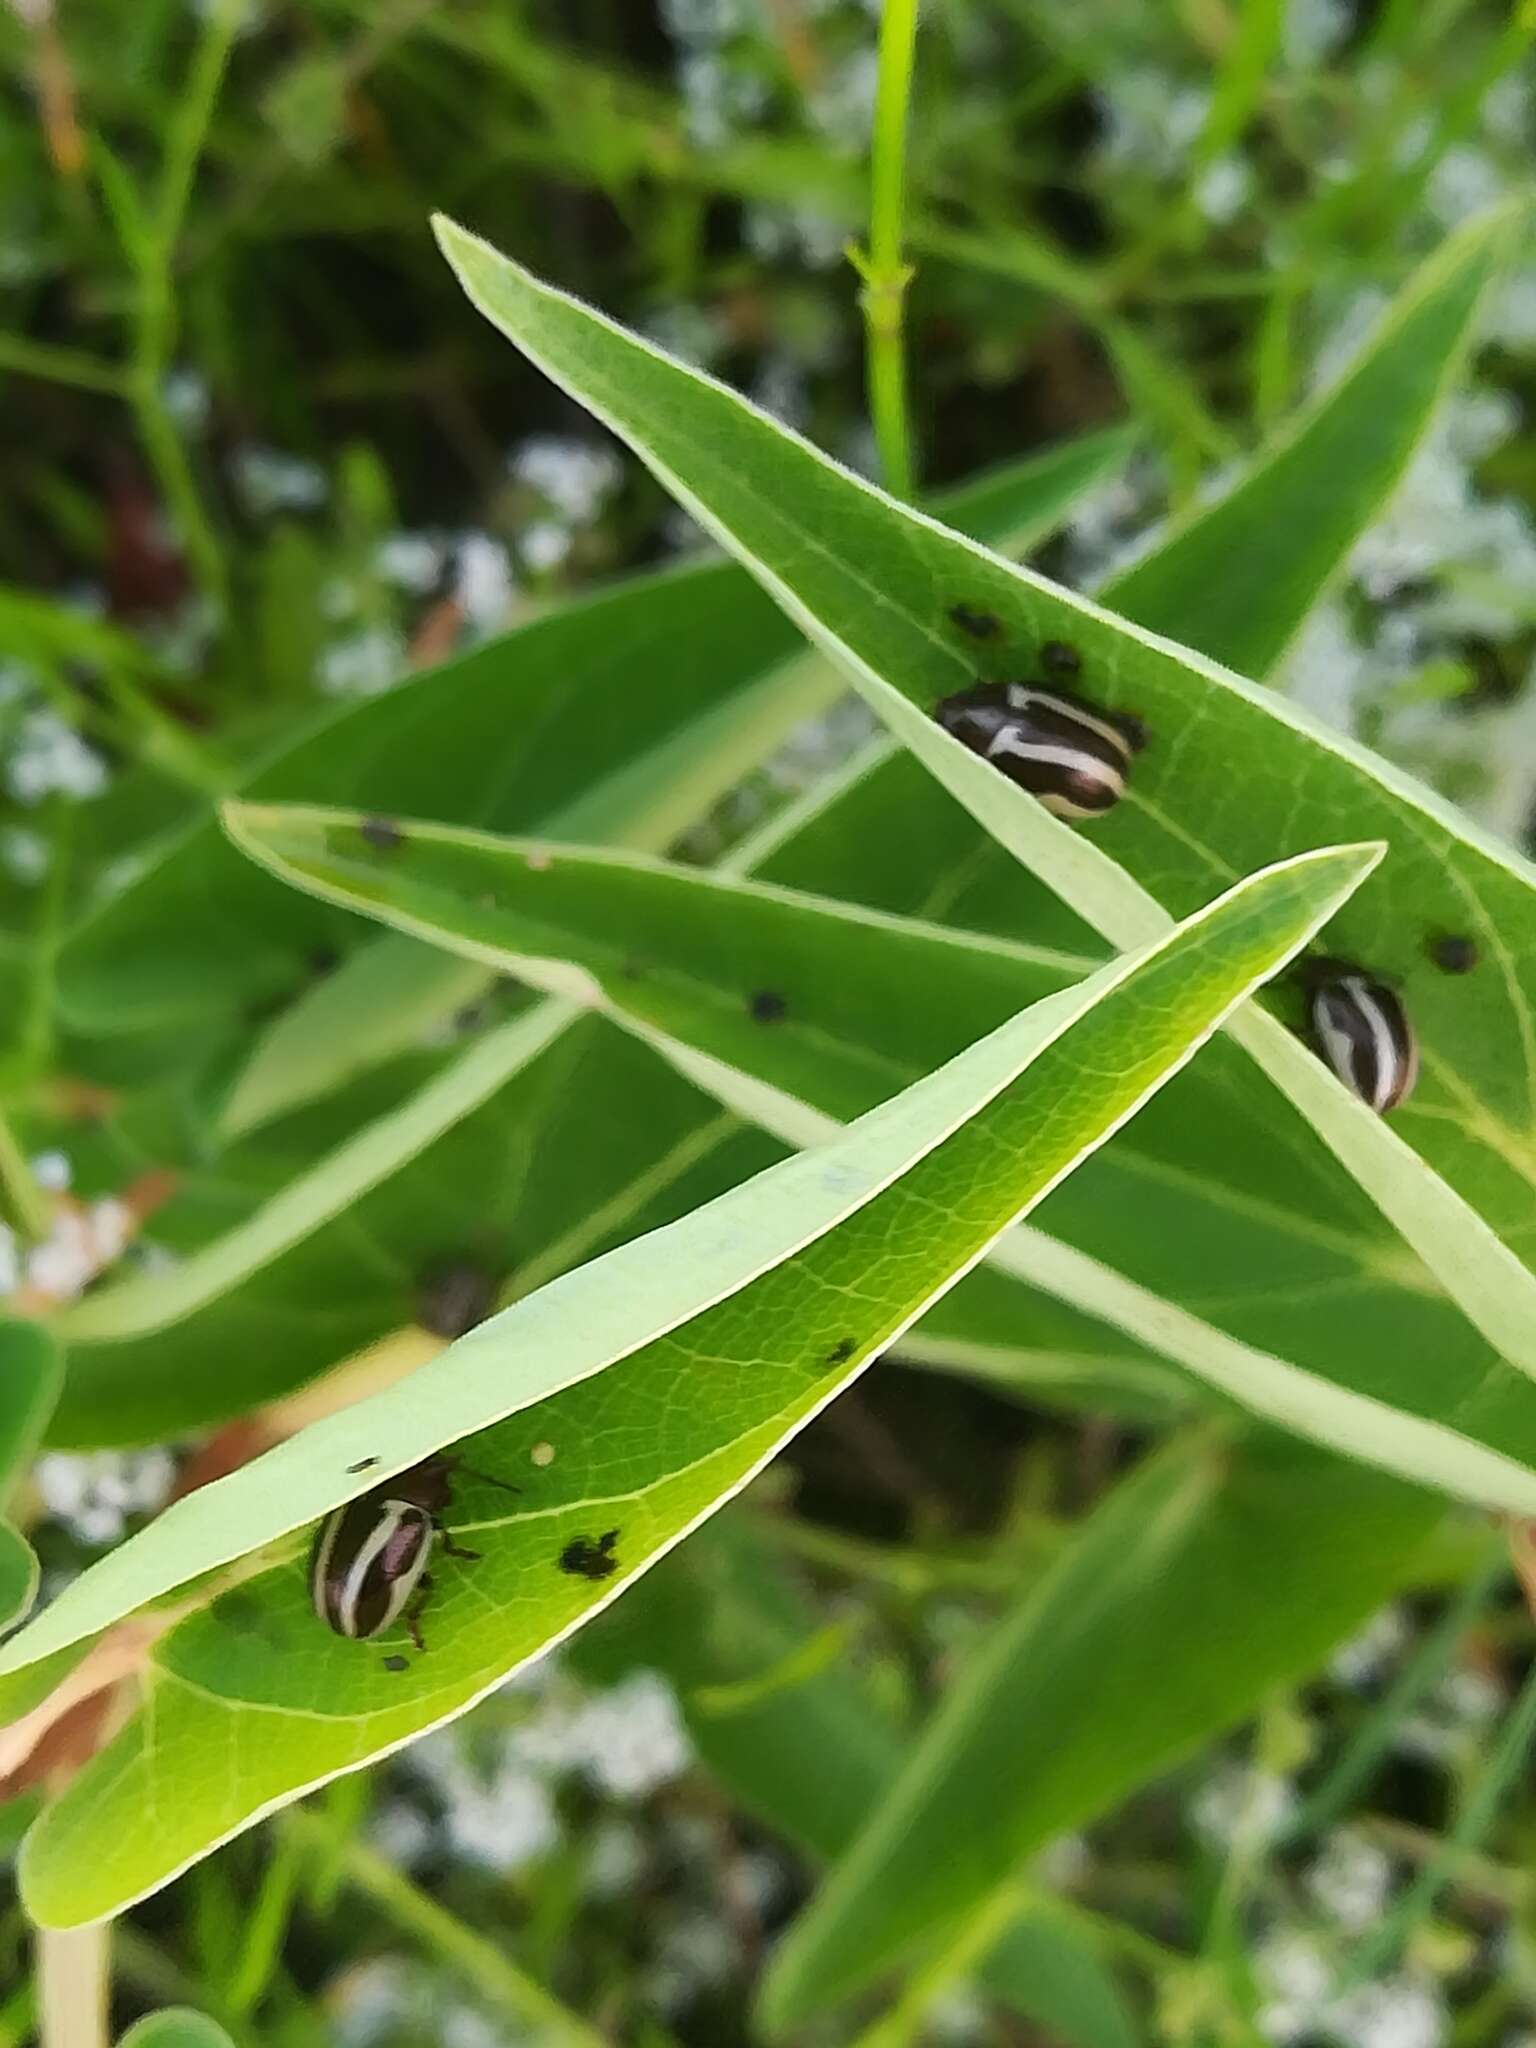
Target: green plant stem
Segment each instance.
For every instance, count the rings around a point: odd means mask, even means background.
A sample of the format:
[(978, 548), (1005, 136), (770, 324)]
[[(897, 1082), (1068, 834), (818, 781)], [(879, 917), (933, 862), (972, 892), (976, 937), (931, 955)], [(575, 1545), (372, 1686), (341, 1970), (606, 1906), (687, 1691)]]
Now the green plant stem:
[(910, 501), (915, 491), (905, 344), (905, 300), (913, 270), (903, 257), (908, 114), (915, 60), (915, 45), (920, 0), (884, 0), (871, 157), (871, 187), (868, 249), (848, 252), (863, 281), (860, 300), (866, 327), (866, 356), (870, 409), (886, 487), (895, 495)]
[(245, 2017), (255, 2010), (266, 1993), (279, 1964), (293, 1910), (304, 1849), (295, 1836), (280, 1838), (244, 1927), (243, 1938), (225, 1987), (225, 2002), (230, 2011)]
[(0, 371), (7, 371), (53, 382), (79, 389), (120, 397), (126, 394), (128, 380), (123, 370), (86, 352), (11, 335), (0, 336)]
[(214, 529), (200, 498), (177, 426), (164, 400), (163, 385), (175, 337), (174, 265), (177, 246), (196, 173), (243, 10), (243, 0), (219, 0), (207, 18), (166, 139), (156, 203), (141, 245), (134, 250), (139, 278), (127, 387), (145, 449), (201, 587), (223, 612), (227, 588), (225, 567)]
[(978, 1908), (964, 1919), (956, 1933), (927, 1967), (914, 1973), (896, 2005), (858, 2037), (853, 2048), (904, 2048), (920, 2034), (927, 2011), (941, 1993), (987, 1955), (1028, 1900), (1024, 1887), (1010, 1881), (986, 1896)]
[(52, 1223), (51, 1208), (44, 1190), (38, 1185), (22, 1148), (4, 1113), (0, 1109), (0, 1188), (6, 1209), (21, 1236), (29, 1242), (37, 1242), (47, 1237)]
[(457, 1968), (487, 2002), (522, 2025), (537, 2029), (550, 2048), (609, 2048), (601, 2035), (544, 1988), (510, 1962), (497, 1946), (477, 1935), (377, 1855), (354, 1839), (344, 1839), (320, 1813), (296, 1807), (283, 1814), (281, 1827), (302, 1842), (316, 1844), (335, 1857), (346, 1880), (365, 1894), (386, 1917), (443, 1961)]
[(1430, 1631), (1361, 1723), (1329, 1772), (1303, 1802), (1283, 1831), (1283, 1841), (1294, 1842), (1321, 1834), (1356, 1803), (1385, 1754), (1397, 1730), (1435, 1679), (1446, 1669), (1455, 1646), (1507, 1575), (1507, 1562), (1499, 1556), (1467, 1580), (1434, 1629)]
[(1442, 1889), (1454, 1880), (1458, 1864), (1474, 1849), (1496, 1817), (1505, 1793), (1525, 1764), (1536, 1729), (1536, 1672), (1534, 1668), (1527, 1676), (1480, 1776), (1470, 1789), (1453, 1827), (1400, 1901), (1349, 1960), (1336, 1987), (1335, 1995), (1342, 1995), (1390, 1965), (1414, 1927), (1430, 1914)]

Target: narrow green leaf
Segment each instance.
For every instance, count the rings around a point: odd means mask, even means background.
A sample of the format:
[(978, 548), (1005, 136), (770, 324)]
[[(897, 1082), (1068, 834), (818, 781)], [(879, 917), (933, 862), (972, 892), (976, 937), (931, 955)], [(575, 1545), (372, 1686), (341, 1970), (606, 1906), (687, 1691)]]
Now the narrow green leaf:
[[(771, 1554), (771, 1525), (759, 1532), (741, 1512), (731, 1510), (702, 1531), (575, 1642), (577, 1667), (611, 1684), (632, 1668), (660, 1670), (677, 1690), (696, 1753), (732, 1798), (820, 1860), (844, 1851), (896, 1775), (904, 1752), (903, 1732), (886, 1701), (834, 1639), (824, 1654), (825, 1616), (790, 1580)], [(1142, 2032), (1107, 1962), (1051, 1899), (1042, 1895), (1026, 1906), (979, 1973), (989, 1993), (1073, 2048), (1133, 2048)]]
[[(589, 998), (660, 1048), (688, 1077), (792, 1146), (824, 1142), (830, 1117), (849, 1116), (952, 1055), (969, 1031), (1066, 985), (1071, 959), (631, 856), (507, 841), (444, 827), (402, 824), (382, 849), (356, 814), (242, 806), (229, 809), (233, 836), (286, 879), (553, 990), (586, 979)], [(1323, 1444), (1472, 1501), (1524, 1514), (1536, 1500), (1536, 1387), (1451, 1331), (1446, 1345), (1367, 1344), (1334, 1290), (1321, 1297), (1320, 1352), (1331, 1378), (1240, 1341), (1084, 1253), (1034, 1231), (1011, 1232), (991, 1258), (1020, 1280), (1107, 1320), (1233, 1401)], [(1145, 1185), (1170, 1162), (1141, 1150), (1139, 1129), (1086, 1171), (1092, 1184), (1067, 1213), (1068, 1228), (1113, 1258), (1133, 1256), (1162, 1289), (1179, 1238), (1204, 1290), (1217, 1257), (1234, 1267), (1227, 1287), (1274, 1288), (1274, 1247), (1291, 1197), (1297, 1235), (1327, 1231), (1313, 1185), (1259, 1120), (1240, 1144), (1228, 1074), (1212, 1059), (1179, 1081), (1162, 1132), (1194, 1141), (1181, 1166), (1180, 1210), (1151, 1225), (1143, 1216)], [(1345, 1212), (1328, 1255), (1399, 1278)], [(1422, 1335), (1446, 1314), (1417, 1288), (1411, 1307)], [(1246, 1230), (1226, 1218), (1235, 1198), (1263, 1204)], [(1235, 1150), (1245, 1176), (1237, 1188), (1225, 1163)]]
[(1511, 207), (1479, 220), (1447, 242), (1419, 269), (1340, 381), (1319, 393), (1224, 496), (1199, 508), (1100, 593), (1102, 602), (1151, 631), (1185, 642), (1243, 674), (1263, 676), (1278, 662), (1314, 604), (1344, 568), (1351, 545), (1378, 511), (1425, 436), (1440, 400), (1462, 371), (1481, 299), (1497, 266), (1518, 208)]
[[(398, 1386), (310, 1429), (249, 1467), (184, 1499), (72, 1585), (0, 1652), (0, 1674), (16, 1674), (220, 1565), (256, 1553), (241, 1578), (176, 1624), (154, 1649), (144, 1712), (82, 1774), (30, 1835), (22, 1864), (29, 1909), (42, 1924), (76, 1924), (119, 1909), (273, 1806), (463, 1710), (524, 1660), (576, 1628), (732, 1494), (981, 1255), (996, 1236), (1109, 1136), (1356, 887), (1379, 853), (1356, 847), (1303, 856), (1244, 882), (1168, 938), (1025, 1013), (857, 1123), (823, 1150), (794, 1157), (668, 1229), (613, 1252), (493, 1318)], [(522, 1477), (515, 1505), (466, 1474), (454, 1527), (473, 1532), (483, 1561), (441, 1586), (429, 1654), (397, 1668), (410, 1637), (361, 1644), (327, 1634), (311, 1611), (301, 1529), (441, 1445), (504, 1424), (469, 1453), (475, 1470)], [(153, 1831), (129, 1823), (153, 1801), (161, 1821)], [(162, 1782), (180, 1787), (176, 1803), (153, 1799)]]
[(248, 1222), (163, 1274), (137, 1274), (98, 1290), (62, 1313), (56, 1326), (69, 1344), (126, 1339), (179, 1322), (234, 1288), (331, 1221), (346, 1214), (387, 1175), (418, 1154), (542, 1055), (577, 1013), (573, 1004), (557, 1001), (542, 1003), (477, 1041), (433, 1082), (328, 1155), (317, 1169), (290, 1182)]
[[(1213, 885), (1295, 848), (1365, 827), (1389, 843), (1391, 858), (1329, 934), (1330, 948), (1406, 985), (1426, 1052), (1420, 1089), (1391, 1125), (1347, 1092), (1277, 1019), (1257, 1007), (1234, 1018), (1231, 1033), (1315, 1128), (1496, 1350), (1536, 1377), (1536, 1278), (1509, 1245), (1527, 1231), (1536, 1172), (1536, 964), (1515, 937), (1533, 918), (1532, 869), (1394, 767), (1221, 668), (1003, 561), (862, 483), (718, 383), (670, 359), (444, 220), (438, 235), (472, 300), (544, 370), (630, 443), (673, 493), (735, 553), (812, 639), (842, 664), (893, 731), (1002, 844), (1116, 946), (1144, 942)], [(957, 601), (1002, 619), (999, 666), (1024, 665), (1047, 640), (1064, 639), (1080, 650), (1085, 688), (1106, 705), (1142, 716), (1151, 735), (1127, 798), (1088, 832), (1057, 820), (935, 724), (932, 707), (973, 678), (976, 646), (949, 619)], [(1481, 282), (1493, 273), (1506, 224), (1503, 214), (1464, 230), (1451, 270)], [(1484, 954), (1482, 974), (1448, 979), (1427, 964), (1425, 946), (1440, 931), (1468, 934)]]
[[(1265, 1690), (1303, 1677), (1357, 1616), (1409, 1578), (1426, 1527), (1422, 1495), (1266, 1437), (1237, 1448), (1209, 1434), (1174, 1443), (1150, 1459), (1098, 1508), (1055, 1568), (992, 1633), (944, 1698), (886, 1799), (778, 1950), (764, 1985), (762, 2012), (770, 2032), (787, 2032), (884, 1973), (918, 1940), (938, 1939), (1035, 1851), (1095, 1815), (1246, 1712)], [(1189, 1616), (1211, 1616), (1211, 1625), (1189, 1629)]]
[[(843, 687), (834, 671), (805, 653), (793, 628), (732, 563), (714, 563), (645, 576), (542, 617), (482, 648), (377, 696), (328, 713), (245, 784), (250, 797), (341, 799), (371, 807), (653, 845), (666, 844), (794, 726)], [(59, 999), (70, 1024), (87, 1034), (153, 1033), (238, 1013), (242, 1006), (304, 990), (320, 955), (349, 943), (347, 927), (279, 889), (232, 855), (209, 814), (74, 931), (59, 956)], [(1077, 495), (1124, 460), (1131, 438), (1121, 430), (1069, 444), (980, 478), (945, 501), (951, 514), (1004, 545), (1026, 545), (1050, 529)], [(273, 1081), (246, 1077), (258, 1107)], [(254, 1115), (249, 1097), (237, 1111), (237, 1125)]]
[[(146, 1443), (248, 1412), (415, 1325), (441, 1324), (437, 1287), (460, 1274), (482, 1308), (525, 1293), (626, 1238), (670, 1222), (773, 1162), (781, 1149), (678, 1075), (637, 1040), (588, 1015), (567, 1027), (530, 1060), (521, 1058), (550, 1020), (532, 1012), (458, 1054), (387, 1067), (354, 1083), (343, 1100), (316, 1106), (229, 1151), (207, 1177), (190, 1173), (179, 1197), (156, 1217), (162, 1235), (185, 1230), (189, 1249), (180, 1263), (93, 1294), (88, 1328), (71, 1327), (68, 1377), (48, 1438), (64, 1449)], [(243, 1197), (249, 1213), (229, 1227), (232, 1194)], [(430, 1349), (429, 1338), (405, 1336), (406, 1351)]]

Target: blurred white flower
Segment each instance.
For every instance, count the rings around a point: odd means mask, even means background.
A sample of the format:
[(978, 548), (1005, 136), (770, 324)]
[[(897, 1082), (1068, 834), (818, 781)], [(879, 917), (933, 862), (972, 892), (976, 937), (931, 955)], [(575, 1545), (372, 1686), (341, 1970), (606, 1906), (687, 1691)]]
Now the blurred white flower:
[(370, 1818), (367, 1836), (374, 1849), (391, 1865), (408, 1869), (425, 1858), (434, 1844), (434, 1830), (424, 1816), (414, 1807), (396, 1799), (385, 1804)]
[(406, 665), (406, 651), (397, 633), (385, 626), (370, 626), (331, 644), (320, 657), (318, 682), (324, 693), (336, 696), (373, 696), (388, 690), (402, 675)]
[(1506, 1705), (1505, 1691), (1487, 1674), (1468, 1668), (1458, 1667), (1446, 1674), (1422, 1703), (1417, 1713), (1399, 1724), (1393, 1742), (1400, 1751), (1434, 1761), (1456, 1756), (1478, 1739)]
[(1270, 2042), (1287, 2043), (1313, 2032), (1326, 2010), (1332, 1975), (1330, 1961), (1313, 1937), (1290, 1930), (1283, 1930), (1263, 1936), (1253, 1955), (1255, 1977), (1266, 1998), (1257, 2015), (1258, 2028)]
[(568, 437), (536, 434), (520, 444), (511, 457), (510, 468), (515, 478), (542, 495), (553, 509), (571, 524), (583, 524), (591, 520), (622, 480), (622, 467), (615, 453), (607, 447)]
[(1496, 294), (1484, 323), (1484, 331), (1489, 338), (1514, 351), (1527, 353), (1536, 350), (1536, 269), (1524, 268), (1514, 272)]
[(72, 1166), (67, 1154), (59, 1150), (52, 1150), (36, 1156), (30, 1163), (32, 1174), (39, 1186), (53, 1192), (62, 1192), (69, 1187), (72, 1177)]
[(537, 1718), (514, 1732), (510, 1739), (514, 1750), (530, 1763), (556, 1770), (580, 1770), (603, 1792), (624, 1799), (641, 1798), (683, 1773), (691, 1762), (691, 1750), (672, 1687), (656, 1673), (639, 1670), (608, 1691), (592, 1696), (573, 1710), (552, 1699)]
[(1103, 116), (1103, 133), (1097, 149), (1106, 170), (1131, 171), (1153, 178), (1170, 178), (1179, 172), (1207, 117), (1210, 95), (1205, 87), (1180, 83), (1165, 72), (1147, 65), (1118, 71), (1100, 83), (1096, 93)]
[(599, 1898), (613, 1897), (631, 1892), (640, 1880), (645, 1867), (645, 1847), (640, 1833), (625, 1820), (614, 1818), (603, 1822), (592, 1833), (587, 1843), (586, 1889), (591, 1896)]
[(549, 573), (558, 567), (569, 554), (573, 539), (572, 530), (553, 518), (530, 521), (521, 531), (518, 537), (519, 553), (526, 567), (535, 574)]
[(549, 1791), (538, 1778), (523, 1770), (504, 1766), (484, 1788), (466, 1772), (455, 1796), (448, 1801), (445, 1818), (448, 1837), (459, 1855), (493, 1870), (506, 1872), (518, 1869), (547, 1853), (560, 1839), (561, 1828)]
[(1426, 187), (1425, 202), (1430, 215), (1447, 229), (1494, 204), (1506, 189), (1506, 176), (1497, 163), (1482, 149), (1464, 144), (1449, 148), (1433, 169)]
[(1223, 1764), (1196, 1796), (1191, 1813), (1197, 1828), (1215, 1843), (1223, 1846), (1249, 1848), (1271, 1839), (1295, 1808), (1296, 1796), (1290, 1780), (1248, 1764)]
[(1403, 1975), (1364, 1985), (1337, 2001), (1329, 2013), (1330, 2030), (1344, 2048), (1437, 2048), (1447, 2037), (1447, 2011), (1438, 1988), (1423, 1980)]
[(37, 1461), (33, 1476), (44, 1505), (85, 1544), (102, 1545), (119, 1541), (130, 1518), (152, 1512), (164, 1504), (175, 1477), (175, 1462), (169, 1452), (159, 1448), (137, 1453), (46, 1454)]
[(41, 835), (24, 827), (12, 826), (0, 830), (0, 862), (14, 879), (28, 886), (36, 885), (47, 874), (50, 858), (50, 848)]
[(1306, 1872), (1305, 1885), (1317, 1905), (1337, 1926), (1354, 1933), (1368, 1926), (1384, 1909), (1394, 1876), (1391, 1861), (1384, 1852), (1353, 1830), (1342, 1828), (1331, 1834), (1321, 1854)]
[(460, 536), (457, 543), (454, 595), (470, 625), (483, 635), (503, 630), (513, 602), (514, 582), (507, 550), (500, 542), (485, 532), (469, 531)]
[(1228, 154), (1217, 158), (1202, 171), (1195, 183), (1193, 194), (1196, 206), (1204, 217), (1215, 225), (1224, 225), (1233, 220), (1250, 198), (1253, 186), (1252, 172), (1244, 159), (1234, 154)]
[(842, 61), (827, 68), (808, 98), (807, 106), (813, 122), (827, 142), (852, 154), (862, 149), (872, 126), (878, 70), (878, 49), (873, 39), (850, 52)]
[(1329, 1663), (1329, 1673), (1338, 1684), (1359, 1687), (1379, 1679), (1386, 1667), (1394, 1663), (1410, 1639), (1409, 1626), (1400, 1608), (1394, 1606), (1383, 1609), (1334, 1652)]
[(306, 459), (259, 446), (248, 446), (237, 451), (232, 459), (235, 486), (251, 516), (261, 518), (285, 511), (312, 511), (323, 505), (328, 494), (328, 481), (321, 467)]
[(9, 1226), (0, 1223), (0, 1297), (16, 1290), (20, 1276), (20, 1262), (18, 1240)]
[(105, 761), (50, 708), (26, 712), (19, 724), (5, 766), (6, 783), (12, 795), (21, 803), (33, 805), (54, 792), (82, 800), (96, 797), (105, 787), (108, 779)]
[(441, 544), (428, 535), (403, 531), (388, 535), (379, 544), (376, 557), (377, 572), (387, 581), (412, 594), (425, 595), (435, 587), (443, 572), (443, 550)]
[(742, 230), (748, 247), (763, 263), (784, 262), (818, 270), (831, 269), (842, 263), (848, 238), (847, 225), (808, 206), (761, 203), (747, 209)]
[(179, 427), (188, 432), (196, 433), (206, 425), (210, 410), (210, 392), (205, 378), (191, 366), (179, 366), (167, 371), (162, 384), (162, 396), (166, 409)]
[(58, 1304), (75, 1299), (94, 1278), (120, 1256), (131, 1235), (132, 1218), (125, 1205), (113, 1198), (103, 1198), (86, 1207), (65, 1204), (55, 1212), (49, 1236), (30, 1250), (24, 1263), (27, 1281)]
[(663, 2010), (671, 2011), (687, 2003), (701, 1991), (725, 1982), (740, 1962), (741, 1948), (737, 1933), (724, 1919), (697, 1911), (675, 1921), (661, 1938), (647, 1988), (650, 1996)]
[(1285, 63), (1293, 69), (1311, 69), (1327, 58), (1350, 30), (1355, 16), (1350, 0), (1289, 0), (1284, 12), (1282, 52)]

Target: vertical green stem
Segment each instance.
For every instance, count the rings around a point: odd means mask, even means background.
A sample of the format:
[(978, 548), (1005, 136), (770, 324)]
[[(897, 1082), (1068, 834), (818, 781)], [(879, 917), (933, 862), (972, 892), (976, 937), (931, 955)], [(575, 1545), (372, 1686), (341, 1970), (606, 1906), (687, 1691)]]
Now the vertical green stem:
[(431, 1952), (458, 1969), (489, 2005), (534, 2032), (552, 2048), (608, 2048), (602, 2035), (511, 1962), (499, 1945), (481, 1937), (356, 1839), (343, 1840), (323, 1815), (313, 1809), (293, 1808), (283, 1815), (283, 1830), (303, 1842), (319, 1845), (335, 1857), (347, 1881), (368, 1896), (382, 1913)]
[(1027, 1901), (1027, 1893), (1021, 1885), (1011, 1880), (984, 1897), (981, 1903), (961, 1924), (953, 1936), (926, 1966), (914, 1973), (895, 2006), (859, 2036), (853, 2048), (908, 2048), (922, 2031), (928, 2010), (940, 1995), (977, 1965), (993, 1948)]
[(139, 287), (129, 385), (143, 443), (201, 586), (222, 610), (226, 591), (224, 562), (213, 527), (202, 505), (176, 423), (164, 401), (163, 386), (175, 335), (174, 269), (177, 246), (195, 175), (244, 8), (244, 0), (218, 0), (206, 22), (166, 139), (156, 204), (139, 262)]
[(884, 0), (871, 157), (871, 199), (868, 250), (849, 252), (863, 280), (860, 301), (866, 325), (866, 354), (870, 409), (886, 485), (894, 495), (911, 500), (915, 483), (910, 429), (905, 342), (905, 300), (913, 269), (902, 258), (906, 195), (906, 142), (920, 0)]
[(1375, 1928), (1350, 1960), (1334, 1990), (1337, 1997), (1389, 1967), (1414, 1928), (1429, 1916), (1443, 1888), (1455, 1879), (1460, 1862), (1474, 1850), (1496, 1818), (1508, 1789), (1525, 1769), (1536, 1730), (1536, 1672), (1529, 1672), (1478, 1779), (1468, 1790), (1461, 1811), (1437, 1852), (1392, 1910)]

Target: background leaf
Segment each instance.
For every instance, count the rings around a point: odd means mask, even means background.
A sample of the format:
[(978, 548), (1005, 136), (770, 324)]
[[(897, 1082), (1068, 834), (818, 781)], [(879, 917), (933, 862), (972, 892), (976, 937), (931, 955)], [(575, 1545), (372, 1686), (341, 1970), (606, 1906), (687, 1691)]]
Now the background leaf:
[(119, 2048), (234, 2048), (231, 2038), (223, 2028), (206, 2016), (188, 2008), (169, 2008), (138, 2020), (120, 2039)]
[[(734, 566), (714, 563), (647, 576), (552, 612), (458, 660), (323, 717), (247, 781), (250, 796), (349, 798), (365, 808), (423, 810), (472, 822), (537, 824), (554, 836), (600, 834), (643, 845), (666, 844), (794, 726), (842, 687), (828, 666), (797, 651), (797, 634)], [(315, 976), (315, 963), (356, 938), (342, 923), (272, 886), (229, 852), (211, 816), (196, 825), (74, 932), (59, 957), (59, 997), (70, 1024), (89, 1036), (171, 1032), (302, 990)], [(955, 515), (1006, 544), (1025, 544), (1051, 527), (1080, 491), (1125, 459), (1129, 437), (1119, 433), (1092, 437), (981, 479), (948, 501)], [(247, 1079), (236, 1125), (264, 1109), (258, 1084)], [(395, 960), (399, 1002), (426, 956), (413, 969)], [(570, 745), (573, 720), (581, 725), (582, 745)]]
[[(787, 2031), (883, 1972), (920, 1937), (936, 1938), (1056, 1835), (1080, 1824), (1244, 1714), (1265, 1689), (1302, 1677), (1355, 1619), (1411, 1576), (1426, 1523), (1421, 1496), (1264, 1437), (1235, 1448), (1211, 1433), (1172, 1444), (1149, 1459), (1090, 1516), (1061, 1560), (994, 1630), (942, 1702), (888, 1796), (780, 1948), (764, 1985), (763, 2018), (772, 2033)], [(1226, 1617), (1225, 1625), (1188, 1630), (1190, 1613)]]

